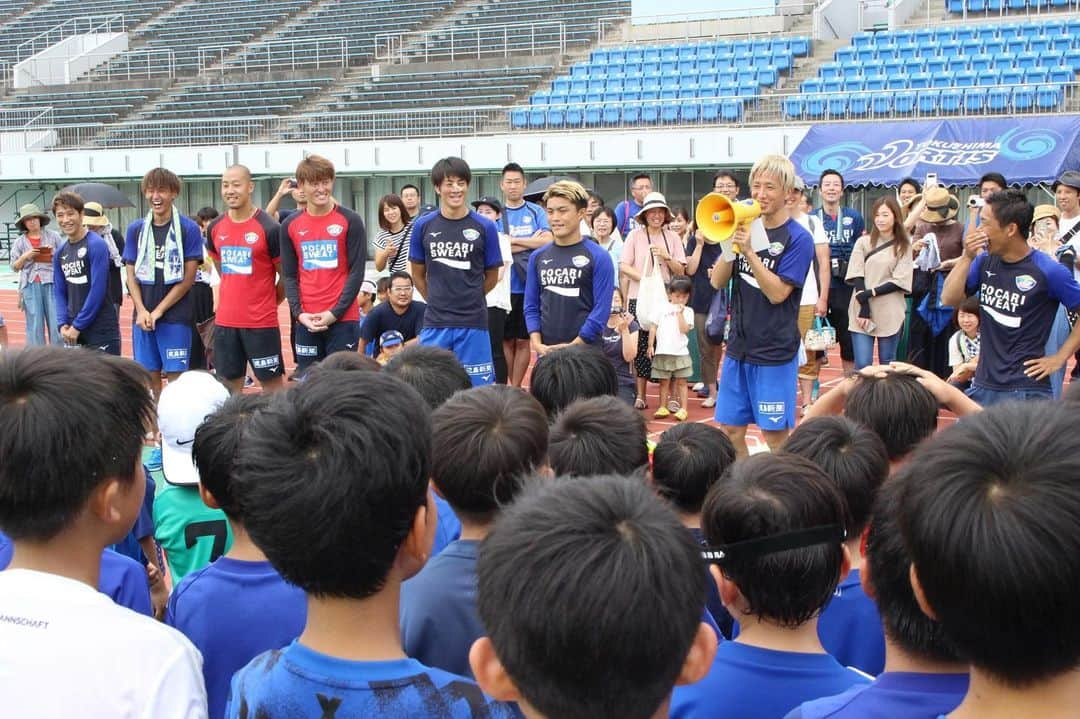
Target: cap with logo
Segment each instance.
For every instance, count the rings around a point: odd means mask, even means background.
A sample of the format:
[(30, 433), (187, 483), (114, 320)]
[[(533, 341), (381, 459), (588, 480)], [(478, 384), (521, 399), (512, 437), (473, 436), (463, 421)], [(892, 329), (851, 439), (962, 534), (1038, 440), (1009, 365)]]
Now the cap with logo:
[(490, 196), (482, 196), (477, 200), (472, 202), (471, 204), (473, 208), (477, 208), (482, 205), (486, 205), (492, 208), (497, 214), (503, 212), (503, 207), (501, 203), (497, 198)]
[(162, 448), (162, 468), (166, 481), (173, 485), (194, 486), (199, 483), (199, 475), (192, 458), (192, 446), (196, 429), (207, 417), (218, 409), (229, 397), (229, 391), (212, 375), (203, 371), (188, 371), (167, 384), (161, 392), (158, 405), (158, 427), (161, 434)]
[(389, 330), (382, 333), (379, 340), (380, 347), (384, 348), (398, 346), (404, 344), (404, 338), (401, 332), (396, 330)]

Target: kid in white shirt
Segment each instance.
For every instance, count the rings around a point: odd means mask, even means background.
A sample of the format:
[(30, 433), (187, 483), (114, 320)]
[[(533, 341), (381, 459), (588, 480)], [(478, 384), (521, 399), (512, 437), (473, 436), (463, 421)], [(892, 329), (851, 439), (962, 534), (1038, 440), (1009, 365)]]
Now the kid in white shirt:
[[(694, 325), (693, 309), (688, 306), (692, 289), (692, 280), (684, 276), (675, 276), (668, 285), (668, 303), (662, 305), (652, 319), (653, 326), (649, 331), (649, 356), (652, 360), (652, 378), (659, 380), (659, 408), (654, 415), (655, 418), (665, 418), (673, 414), (676, 420), (683, 421), (687, 419), (688, 389), (686, 379), (692, 375), (692, 362), (689, 351), (688, 334)], [(673, 413), (668, 408), (668, 403), (676, 394), (678, 402), (678, 410)]]

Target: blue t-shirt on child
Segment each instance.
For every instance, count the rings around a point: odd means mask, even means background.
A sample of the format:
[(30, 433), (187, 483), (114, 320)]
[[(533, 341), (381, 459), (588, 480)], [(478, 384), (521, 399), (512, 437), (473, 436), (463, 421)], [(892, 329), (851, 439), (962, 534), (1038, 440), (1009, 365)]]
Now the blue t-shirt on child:
[(427, 294), (425, 298), (428, 306), (424, 318), (423, 328), (463, 328), (488, 329), (488, 321), (484, 287), (485, 271), (500, 267), (503, 262), (499, 245), (498, 230), (492, 221), (472, 211), (460, 219), (448, 219), (439, 212), (432, 212), (416, 220), (410, 233), (409, 262), (426, 265)]
[(969, 678), (967, 674), (941, 674), (890, 672), (880, 675), (871, 685), (854, 687), (838, 695), (819, 699), (805, 703), (788, 714), (784, 719), (895, 719), (900, 716), (914, 719), (931, 719), (952, 712), (960, 703), (968, 690)]
[(414, 659), (379, 661), (351, 661), (322, 654), (295, 642), (284, 649), (269, 651), (256, 658), (234, 676), (225, 715), (229, 719), (253, 717), (288, 717), (292, 719), (356, 719), (381, 716), (387, 719), (499, 719), (516, 716), (510, 705), (495, 702), (485, 695), (473, 681), (436, 669), (427, 667)]
[(852, 570), (837, 587), (832, 598), (820, 615), (818, 626), (819, 639), (827, 652), (845, 666), (853, 667), (873, 676), (877, 676), (884, 670), (885, 654), (884, 634), (880, 616), (876, 605), (862, 590), (859, 570)]
[(476, 608), (478, 541), (457, 539), (427, 564), (419, 574), (401, 585), (400, 622), (402, 641), (406, 654), (426, 665), (462, 676), (472, 676), (468, 658), (469, 651), (475, 640), (486, 634)]
[[(98, 591), (109, 596), (118, 605), (148, 616), (153, 616), (151, 600), (146, 569), (139, 562), (106, 548), (102, 553), (99, 571)], [(7, 535), (0, 533), (0, 572), (8, 567), (12, 559), (14, 547)]]
[(302, 633), (307, 617), (306, 595), (302, 590), (285, 582), (267, 561), (245, 561), (222, 557), (202, 569), (188, 574), (174, 590), (168, 602), (165, 623), (178, 629), (199, 649), (203, 657), (203, 671), (207, 692), (209, 717), (223, 716), (232, 675), (261, 653), (286, 646)]
[(712, 668), (706, 677), (695, 684), (675, 688), (671, 703), (670, 719), (760, 719), (764, 717), (781, 717), (804, 702), (842, 692), (855, 685), (868, 684), (870, 679), (841, 665), (830, 655), (771, 650), (736, 642), (725, 642), (719, 646)]
[(1024, 362), (1044, 356), (1045, 347), (1059, 304), (1070, 310), (1080, 309), (1080, 288), (1070, 272), (1048, 255), (1033, 250), (1021, 260), (1009, 264), (1001, 258), (984, 252), (972, 262), (966, 282), (966, 292), (969, 296), (978, 293), (980, 300), (980, 355), (973, 382), (978, 387), (996, 391), (1035, 389), (1050, 390), (1049, 379), (1035, 380), (1025, 374)]

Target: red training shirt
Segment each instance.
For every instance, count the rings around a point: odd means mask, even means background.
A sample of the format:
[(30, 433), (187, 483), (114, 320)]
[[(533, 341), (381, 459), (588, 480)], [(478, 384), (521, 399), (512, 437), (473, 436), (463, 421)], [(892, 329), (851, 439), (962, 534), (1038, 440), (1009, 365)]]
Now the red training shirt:
[(221, 278), (216, 323), (224, 327), (241, 328), (277, 328), (278, 324), (276, 274), (280, 261), (280, 225), (260, 209), (245, 222), (234, 222), (226, 213), (214, 219), (207, 227), (207, 250), (218, 266)]
[(287, 296), (294, 318), (302, 313), (318, 313), (330, 310), (339, 321), (360, 321), (356, 299), (365, 269), (367, 243), (363, 221), (358, 214), (346, 208), (336, 206), (325, 216), (313, 216), (307, 210), (289, 216), (282, 225), (283, 241), (281, 245), (282, 267)]

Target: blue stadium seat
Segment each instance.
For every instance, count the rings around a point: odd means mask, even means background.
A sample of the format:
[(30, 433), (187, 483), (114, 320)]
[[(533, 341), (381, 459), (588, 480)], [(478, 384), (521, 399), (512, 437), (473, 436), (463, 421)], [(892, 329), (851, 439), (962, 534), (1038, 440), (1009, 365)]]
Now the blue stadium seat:
[(891, 60), (885, 62), (883, 66), (884, 73), (888, 76), (902, 75), (906, 75), (912, 72), (911, 68), (912, 64), (908, 61), (900, 60)]
[(605, 91), (607, 82), (606, 80), (598, 80), (590, 79), (587, 84), (586, 92), (591, 94), (594, 93), (601, 93)]
[(801, 83), (800, 90), (804, 93), (817, 93), (822, 91), (823, 81), (819, 78), (808, 78)]
[(927, 47), (936, 42), (934, 39), (935, 37), (935, 30), (928, 28), (923, 28), (925, 29), (916, 30), (912, 35), (910, 40), (908, 41), (922, 47)]
[(830, 79), (822, 81), (821, 91), (827, 93), (832, 93), (841, 91), (846, 81), (839, 79)]
[(640, 49), (626, 49), (626, 56), (624, 62), (628, 64), (641, 63), (644, 61), (644, 52)]
[(623, 124), (637, 124), (641, 118), (641, 108), (637, 105), (632, 105), (630, 106), (623, 106), (621, 114), (621, 120)]
[(752, 67), (747, 68), (739, 68), (736, 72), (736, 82), (741, 83), (749, 81), (756, 81), (757, 75), (757, 71)]
[(867, 46), (856, 49), (856, 61), (864, 65), (876, 64), (878, 59), (877, 50), (874, 46)]
[(1036, 106), (1040, 109), (1046, 110), (1057, 109), (1061, 104), (1063, 95), (1061, 87), (1056, 85), (1042, 85), (1037, 88), (1036, 95)]
[(565, 123), (567, 127), (581, 127), (584, 123), (584, 106), (580, 105), (568, 107), (565, 112)]
[(847, 109), (849, 114), (856, 117), (864, 117), (870, 114), (871, 102), (872, 94), (863, 92), (850, 96)]
[(836, 79), (841, 79), (843, 76), (843, 72), (841, 67), (838, 63), (832, 62), (830, 63), (823, 63), (819, 69), (819, 75), (823, 80)]
[(532, 128), (537, 128), (544, 127), (546, 123), (547, 112), (542, 107), (531, 110), (529, 113), (529, 126)]
[(1051, 51), (1056, 54), (1067, 52), (1072, 49), (1074, 42), (1074, 38), (1070, 36), (1058, 36), (1053, 38), (1050, 42)]
[(583, 79), (573, 79), (571, 82), (571, 93), (577, 93), (584, 94), (588, 89), (588, 81)]
[(641, 109), (641, 120), (646, 124), (657, 124), (660, 119), (660, 106), (655, 103), (645, 103)]
[(605, 93), (589, 93), (585, 99), (585, 104), (600, 104), (604, 102)]
[(991, 68), (993, 60), (993, 56), (986, 54), (979, 54), (971, 57), (970, 60), (970, 69), (977, 73), (985, 72)]
[(991, 69), (978, 74), (977, 79), (977, 85), (981, 87), (987, 87), (1000, 85), (1000, 73), (995, 70)]
[(1034, 88), (1028, 87), (1017, 87), (1012, 89), (1012, 107), (1014, 111), (1028, 111), (1035, 108), (1036, 92)]
[(1003, 23), (996, 26), (997, 33), (997, 37), (1006, 43), (1010, 40), (1023, 37), (1023, 32), (1019, 23)]
[(1024, 70), (1016, 69), (1007, 70), (1001, 71), (999, 76), (1000, 84), (1005, 85), (1018, 85), (1024, 83)]
[(616, 79), (625, 80), (627, 74), (623, 66), (617, 68), (611, 65), (608, 70), (607, 77), (609, 79)]
[(894, 97), (894, 109), (898, 114), (907, 115), (914, 114), (917, 101), (917, 93), (908, 91), (896, 93)]
[(603, 124), (610, 126), (619, 124), (621, 119), (621, 108), (617, 105), (609, 105), (604, 107), (602, 114)]
[(855, 62), (857, 55), (857, 50), (853, 47), (842, 47), (836, 51), (834, 57), (835, 61), (844, 65)]
[(760, 94), (761, 90), (756, 80), (749, 80), (738, 83), (738, 88), (737, 95), (743, 97), (754, 97)]
[(660, 93), (659, 89), (651, 90), (647, 89), (642, 91), (641, 96), (641, 102), (654, 102), (659, 101)]
[(1051, 41), (1046, 38), (1038, 37), (1040, 38), (1034, 38), (1029, 41), (1029, 51), (1041, 55), (1047, 54), (1050, 50), (1051, 45)]
[(667, 124), (672, 124), (678, 121), (679, 117), (679, 105), (674, 103), (662, 105), (660, 109), (660, 122)]
[(922, 90), (930, 87), (932, 77), (929, 72), (912, 73), (909, 78), (909, 87), (914, 90)]
[(908, 88), (908, 77), (901, 75), (896, 75), (887, 77), (886, 89), (891, 91), (900, 90), (904, 90)]
[(716, 97), (733, 97), (738, 95), (739, 87), (736, 83), (730, 82), (720, 83), (717, 89)]
[(1080, 18), (1074, 18), (1066, 20), (1066, 29), (1065, 34), (1075, 37), (1080, 36)]
[(1015, 38), (1006, 40), (1006, 53), (1011, 56), (1015, 57), (1027, 51), (1027, 40), (1024, 38)]
[(1024, 82), (1027, 84), (1042, 84), (1049, 81), (1050, 73), (1048, 69), (1042, 68), (1033, 68), (1025, 70), (1024, 75)]
[(702, 120), (706, 122), (718, 122), (720, 115), (721, 102), (717, 100), (707, 100), (702, 102), (701, 107), (701, 112)]
[(1070, 67), (1074, 73), (1080, 72), (1080, 47), (1066, 52), (1062, 60), (1062, 65), (1066, 67)]
[(666, 103), (674, 102), (678, 96), (678, 91), (672, 86), (666, 86), (661, 89), (660, 94), (660, 100)]
[(606, 49), (596, 49), (590, 55), (590, 63), (595, 66), (605, 66), (609, 64), (609, 58), (610, 50)]
[(1012, 97), (1012, 92), (1010, 88), (1004, 87), (992, 87), (987, 89), (987, 109), (994, 112), (1003, 112), (1008, 111)]
[(967, 0), (967, 11), (973, 13), (981, 13), (987, 11), (987, 4), (986, 0)]
[(742, 100), (725, 100), (721, 102), (721, 118), (726, 122), (740, 122), (742, 119), (744, 107)]
[(1003, 41), (995, 39), (989, 39), (983, 42), (982, 53), (994, 57), (1002, 55), (1005, 51), (1005, 44)]
[(981, 40), (984, 43), (994, 40), (998, 37), (996, 27), (989, 25), (985, 26), (976, 26), (976, 38)]
[(1072, 83), (1075, 79), (1075, 72), (1072, 67), (1066, 66), (1054, 67), (1049, 69), (1049, 82), (1054, 83)]
[(919, 55), (921, 50), (920, 46), (912, 42), (904, 43), (898, 45), (896, 50), (898, 58), (906, 60), (913, 59)]
[(574, 79), (579, 79), (583, 80), (587, 78), (589, 73), (589, 65), (580, 63), (572, 66), (570, 76)]
[(772, 52), (773, 42), (769, 37), (759, 37), (754, 40), (752, 44), (752, 51), (755, 55), (762, 56), (767, 55)]
[(923, 90), (918, 93), (918, 108), (921, 115), (932, 115), (937, 113), (940, 94), (938, 90)]
[(1012, 56), (996, 56), (992, 64), (992, 68), (998, 71), (1011, 70), (1014, 65)]
[(621, 65), (626, 63), (626, 51), (621, 49), (613, 49), (608, 52), (608, 61), (609, 65)]
[(561, 77), (555, 79), (552, 84), (552, 91), (564, 94), (570, 92), (571, 82), (569, 78)]
[(804, 113), (804, 101), (802, 97), (798, 95), (790, 95), (785, 97), (781, 102), (781, 110), (784, 117), (790, 119), (800, 119)]
[(609, 79), (606, 81), (605, 88), (605, 93), (621, 93), (624, 88), (624, 80), (620, 79)]
[(760, 86), (770, 87), (774, 86), (778, 80), (779, 74), (775, 67), (769, 66), (758, 68), (756, 81)]
[(851, 79), (845, 79), (842, 89), (842, 91), (850, 93), (855, 92), (862, 92), (865, 88), (865, 84), (862, 78), (855, 78)]
[(515, 129), (522, 129), (527, 127), (529, 122), (529, 111), (525, 108), (515, 108), (510, 112), (511, 126)]
[(810, 46), (810, 42), (808, 38), (804, 37), (797, 37), (790, 40), (790, 50), (793, 55), (799, 57), (803, 57), (809, 55)]
[(876, 40), (875, 33), (866, 31), (861, 31), (853, 34), (851, 38), (851, 42), (854, 48), (858, 49), (872, 47), (876, 44)]
[(964, 108), (967, 113), (980, 113), (985, 109), (987, 101), (987, 91), (984, 87), (967, 88), (964, 93)]
[(631, 91), (629, 92), (625, 92), (621, 95), (620, 102), (625, 103), (636, 103), (641, 101), (641, 91)]
[(715, 71), (716, 67), (715, 61), (711, 59), (699, 59), (694, 62), (694, 74), (701, 75)]
[(857, 79), (861, 79), (862, 77), (863, 70), (862, 66), (854, 63), (843, 65), (843, 74), (844, 80)]
[(793, 65), (792, 53), (788, 50), (775, 50), (775, 48), (770, 58), (770, 64), (776, 67), (780, 70), (789, 70)]
[(954, 73), (953, 78), (953, 85), (956, 87), (974, 87), (977, 83), (977, 74), (969, 69), (961, 72)]
[(871, 99), (872, 108), (875, 115), (886, 115), (891, 113), (893, 101), (893, 93), (885, 92), (877, 92), (872, 94)]
[[(661, 49), (661, 61), (666, 62), (676, 62), (682, 54), (684, 50), (688, 51), (694, 50), (696, 57), (696, 49), (692, 47), (683, 48), (671, 46), (668, 46)], [(687, 55), (687, 59), (691, 59), (688, 53)]]
[(1040, 25), (1035, 23), (1029, 23), (1021, 26), (1024, 36), (1030, 39), (1042, 35), (1042, 29)]
[(866, 91), (882, 91), (886, 88), (887, 80), (888, 80), (886, 76), (878, 74), (879, 75), (869, 75), (864, 78)]
[(1007, 0), (1007, 7), (1011, 10), (1016, 11), (1020, 11), (1026, 9), (1027, 4), (1026, 0)]
[(680, 119), (684, 122), (696, 122), (700, 119), (701, 111), (700, 103), (695, 102), (692, 102), (680, 105), (679, 112)]
[(946, 41), (939, 44), (939, 55), (946, 58), (951, 58), (961, 55), (961, 46), (959, 42), (954, 40)]
[(805, 98), (804, 115), (810, 119), (819, 119), (825, 116), (825, 100), (823, 95), (816, 94), (814, 95), (809, 95)]
[(643, 63), (659, 63), (661, 60), (661, 52), (660, 48), (654, 47), (643, 48)]
[(772, 52), (775, 53), (779, 51), (786, 52), (793, 52), (792, 41), (782, 38), (775, 38), (772, 43)]
[(946, 74), (954, 74), (969, 70), (969, 59), (964, 56), (954, 56), (947, 59), (946, 64)]
[[(715, 60), (717, 55), (715, 48), (708, 46), (702, 46), (696, 49), (696, 60)], [(688, 53), (680, 53), (680, 59), (695, 59), (694, 56)]]
[(600, 125), (602, 121), (602, 105), (587, 105), (584, 110), (583, 124), (588, 127), (595, 127)]
[(928, 58), (925, 63), (926, 72), (930, 74), (943, 74), (947, 72), (949, 60), (943, 57), (936, 57)]
[(1047, 21), (1042, 24), (1043, 35), (1052, 38), (1064, 35), (1068, 35), (1069, 32), (1067, 24), (1063, 19), (1053, 19)]
[(698, 99), (699, 95), (698, 89), (682, 88), (677, 91), (677, 95), (676, 97), (679, 102), (693, 101)]
[(646, 77), (655, 76), (661, 76), (661, 67), (659, 61), (655, 62), (646, 62), (642, 64), (642, 75)]
[[(565, 103), (573, 104), (576, 103), (581, 103), (585, 102), (586, 93), (575, 92), (571, 92), (565, 99)], [(551, 104), (557, 104), (553, 100)]]
[(947, 74), (941, 74), (931, 76), (931, 88), (938, 89), (942, 89), (952, 87), (953, 82), (951, 76)]
[(830, 117), (842, 117), (847, 112), (848, 102), (848, 95), (843, 93), (834, 93), (827, 96), (826, 107), (828, 113)]
[(941, 91), (939, 102), (939, 111), (944, 114), (954, 114), (961, 110), (963, 102), (963, 91), (956, 89), (947, 89)]
[(975, 27), (970, 26), (959, 26), (954, 29), (954, 36), (957, 41), (964, 43), (965, 41), (974, 40), (977, 32)]

